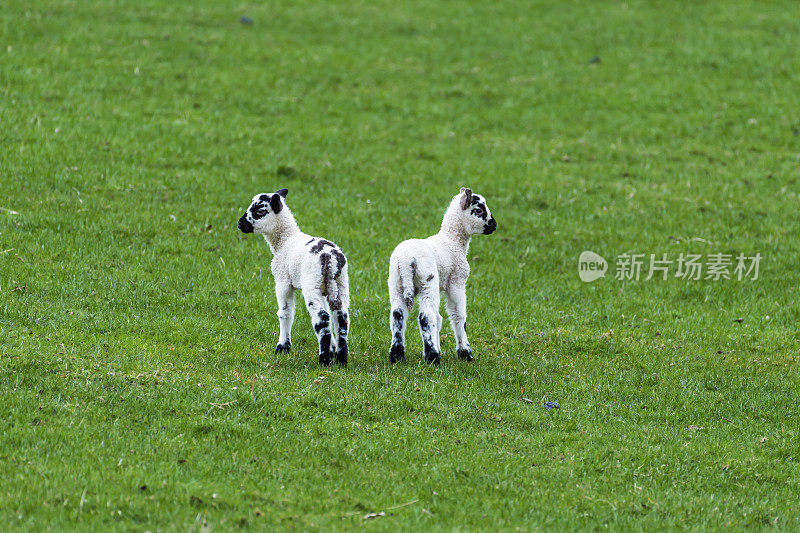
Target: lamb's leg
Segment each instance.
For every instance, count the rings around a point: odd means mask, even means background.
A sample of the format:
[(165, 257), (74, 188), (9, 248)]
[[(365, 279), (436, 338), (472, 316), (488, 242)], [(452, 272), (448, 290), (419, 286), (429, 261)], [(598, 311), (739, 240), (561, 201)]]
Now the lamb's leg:
[(439, 333), (439, 327), (440, 321), (439, 308), (440, 300), (437, 280), (435, 285), (431, 283), (425, 286), (420, 292), (420, 306), (419, 323), (424, 349), (424, 356), (427, 363), (439, 364), (440, 360)]
[(466, 291), (464, 285), (450, 287), (446, 294), (446, 308), (456, 341), (457, 354), (460, 359), (472, 362), (473, 358), (471, 351), (466, 332)]
[(330, 365), (333, 359), (333, 350), (332, 346), (333, 342), (330, 325), (331, 317), (326, 298), (319, 293), (308, 295), (304, 293), (305, 302), (319, 343), (319, 364), (326, 366)]
[(280, 283), (276, 281), (276, 294), (278, 305), (278, 310), (277, 314), (279, 319), (280, 331), (279, 340), (274, 353), (285, 352), (289, 352), (291, 348), (291, 331), (294, 318), (295, 304), (293, 287), (287, 283)]
[(336, 311), (334, 310), (329, 310), (330, 318), (329, 317), (330, 323), (331, 337), (330, 352), (335, 355), (337, 348), (338, 343), (336, 333), (338, 330), (338, 325)]
[(333, 311), (334, 322), (337, 337), (336, 342), (337, 346), (335, 354), (336, 363), (346, 367), (348, 360), (348, 348), (347, 339), (349, 328), (349, 317), (348, 310), (345, 308)]
[[(389, 324), (392, 337), (390, 352), (389, 356), (390, 362), (393, 364), (403, 359), (405, 355), (405, 332), (409, 308), (408, 304), (404, 298), (404, 293), (402, 284), (399, 274), (399, 267), (393, 259), (390, 263), (390, 269), (388, 281), (389, 288), (390, 308)], [(413, 297), (410, 305), (413, 305)]]
[(392, 342), (390, 350), (390, 362), (395, 363), (403, 359), (405, 355), (405, 346), (404, 348), (406, 323), (408, 314), (405, 304), (402, 298), (393, 298), (391, 304), (390, 323), (390, 327), (392, 334)]
[(350, 329), (349, 304), (349, 281), (346, 263), (337, 280), (339, 291), (339, 308), (333, 311), (335, 322), (337, 339), (336, 360), (341, 366), (346, 366), (348, 362), (348, 356), (349, 352), (348, 343), (348, 334)]

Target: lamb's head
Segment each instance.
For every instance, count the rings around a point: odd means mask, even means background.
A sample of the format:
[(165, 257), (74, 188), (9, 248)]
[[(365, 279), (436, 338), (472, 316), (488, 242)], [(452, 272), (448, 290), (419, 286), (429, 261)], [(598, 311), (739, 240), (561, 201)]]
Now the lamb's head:
[(459, 195), (453, 198), (449, 211), (454, 211), (458, 222), (467, 234), (491, 234), (496, 230), (497, 226), (496, 222), (489, 209), (484, 197), (474, 193), (468, 188), (461, 188)]
[(256, 233), (266, 235), (273, 233), (275, 229), (278, 215), (286, 208), (284, 201), (288, 193), (288, 189), (281, 189), (276, 192), (271, 194), (267, 193), (259, 194), (254, 197), (250, 205), (244, 215), (239, 219), (238, 226), (241, 231), (245, 233)]

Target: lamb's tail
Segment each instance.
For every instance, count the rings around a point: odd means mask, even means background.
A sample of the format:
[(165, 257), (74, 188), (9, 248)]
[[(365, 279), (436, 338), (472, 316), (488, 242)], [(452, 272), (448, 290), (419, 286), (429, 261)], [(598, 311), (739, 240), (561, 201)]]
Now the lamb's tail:
[(340, 310), (342, 305), (339, 290), (339, 286), (337, 278), (346, 264), (346, 260), (343, 254), (339, 251), (334, 249), (331, 253), (324, 253), (320, 255), (321, 267), (322, 272), (321, 289), (322, 295), (326, 297), (332, 310)]
[(398, 268), (401, 290), (404, 302), (406, 306), (409, 310), (413, 307), (415, 291), (414, 286), (414, 278), (416, 274), (417, 263), (415, 259), (413, 259), (407, 264), (398, 263)]

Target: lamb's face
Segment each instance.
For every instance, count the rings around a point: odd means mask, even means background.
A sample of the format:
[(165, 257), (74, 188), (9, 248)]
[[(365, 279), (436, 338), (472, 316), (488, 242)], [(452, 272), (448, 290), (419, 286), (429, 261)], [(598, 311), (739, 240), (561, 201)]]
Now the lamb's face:
[(485, 198), (480, 195), (472, 193), (470, 189), (462, 187), (460, 195), (456, 197), (458, 199), (461, 210), (460, 218), (464, 227), (469, 234), (491, 234), (496, 230), (497, 224), (488, 207)]
[(273, 232), (276, 221), (276, 216), (283, 208), (283, 200), (288, 194), (288, 189), (281, 189), (274, 193), (264, 193), (256, 195), (253, 199), (245, 214), (239, 219), (238, 226), (242, 232), (247, 233), (269, 234)]

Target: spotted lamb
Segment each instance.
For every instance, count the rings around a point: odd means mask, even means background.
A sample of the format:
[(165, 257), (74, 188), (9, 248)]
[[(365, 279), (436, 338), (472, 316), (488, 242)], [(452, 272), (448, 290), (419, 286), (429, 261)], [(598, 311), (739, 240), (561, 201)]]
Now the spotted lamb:
[[(330, 241), (302, 233), (285, 201), (288, 189), (280, 189), (274, 194), (256, 194), (245, 214), (239, 219), (238, 228), (245, 233), (255, 233), (263, 235), (267, 241), (274, 256), (271, 264), (278, 304), (278, 315), (280, 326), (280, 337), (275, 352), (289, 352), (291, 348), (291, 330), (295, 311), (294, 293), (297, 288), (301, 290), (317, 336), (319, 345), (319, 364), (330, 365), (334, 357), (337, 363), (346, 366), (348, 357), (347, 339), (349, 327), (349, 290), (347, 261), (341, 249)], [(331, 330), (331, 321), (336, 335), (335, 339)]]
[(391, 255), (388, 281), (391, 307), (390, 324), (392, 335), (390, 360), (393, 364), (405, 356), (405, 328), (408, 315), (414, 304), (415, 297), (419, 296), (419, 325), (423, 343), (425, 361), (439, 365), (440, 359), (440, 344), (439, 335), (442, 323), (440, 312), (440, 290), (446, 293), (446, 309), (455, 335), (458, 358), (472, 362), (473, 358), (466, 333), (466, 283), (470, 270), (467, 258), (468, 248), (472, 234), (492, 234), (496, 229), (496, 221), (492, 216), (484, 198), (463, 187), (460, 192), (451, 202), (444, 216), (439, 233), (425, 239), (410, 239), (399, 244)]

